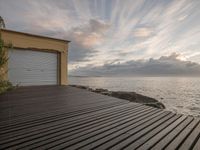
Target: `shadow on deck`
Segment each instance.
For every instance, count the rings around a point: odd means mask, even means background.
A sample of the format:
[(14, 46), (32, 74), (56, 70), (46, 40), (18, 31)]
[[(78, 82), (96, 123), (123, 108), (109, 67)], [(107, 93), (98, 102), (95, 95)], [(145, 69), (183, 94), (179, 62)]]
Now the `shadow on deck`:
[(141, 149), (153, 149), (157, 150), (162, 149), (170, 149), (168, 150), (179, 149), (184, 150), (193, 149), (200, 150), (200, 127), (199, 118), (189, 117), (191, 116), (178, 115), (173, 113), (131, 102), (90, 92), (85, 90), (67, 86), (40, 86), (38, 87), (22, 87), (0, 96), (0, 149), (83, 149), (87, 150), (92, 149), (98, 150), (111, 149), (115, 150), (120, 149)]

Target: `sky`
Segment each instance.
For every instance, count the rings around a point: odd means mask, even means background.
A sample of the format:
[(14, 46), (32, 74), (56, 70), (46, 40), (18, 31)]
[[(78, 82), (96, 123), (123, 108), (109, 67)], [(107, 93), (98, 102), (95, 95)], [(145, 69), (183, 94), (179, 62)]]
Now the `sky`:
[(70, 40), (69, 51), (69, 74), (76, 75), (157, 75), (185, 75), (200, 76), (200, 18), (200, 0), (0, 0), (0, 14), (4, 19), (7, 28), (13, 30)]

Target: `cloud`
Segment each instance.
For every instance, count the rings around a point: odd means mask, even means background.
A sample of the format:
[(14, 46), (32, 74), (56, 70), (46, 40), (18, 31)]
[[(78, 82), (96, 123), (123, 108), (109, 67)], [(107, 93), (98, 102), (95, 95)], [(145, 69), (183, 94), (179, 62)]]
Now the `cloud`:
[(147, 60), (135, 60), (129, 61), (122, 63), (115, 61), (117, 62), (111, 62), (98, 67), (93, 67), (89, 66), (80, 68), (77, 69), (72, 71), (73, 76), (74, 75), (81, 75), (102, 76), (200, 76), (200, 64), (189, 61), (185, 61), (178, 59), (182, 56), (181, 55), (177, 53), (172, 53), (171, 55), (167, 56), (161, 56), (160, 58), (156, 59), (151, 58)]
[(85, 24), (79, 27), (75, 27), (68, 31), (65, 35), (65, 37), (72, 41), (71, 45), (70, 46), (70, 53), (69, 58), (70, 62), (84, 61), (88, 59), (90, 57), (96, 54), (97, 50), (96, 52), (95, 47), (99, 45), (104, 41), (104, 37), (103, 36), (105, 33), (109, 28), (110, 27), (109, 24), (99, 20), (91, 19)]
[(142, 27), (144, 28), (139, 28), (135, 29), (134, 34), (135, 37), (140, 37), (138, 38), (142, 37), (141, 38), (149, 37), (152, 33), (153, 32), (150, 28), (146, 28)]
[(185, 57), (179, 56), (181, 60), (188, 60), (200, 63), (199, 47), (200, 45), (200, 35), (199, 28), (200, 20), (198, 18), (200, 14), (199, 8), (200, 6), (199, 0), (133, 0), (83, 0), (61, 0), (57, 1), (53, 0), (16, 0), (0, 0), (0, 15), (4, 18), (7, 28), (9, 29), (59, 38), (63, 38), (72, 41), (69, 46), (69, 72), (75, 68), (83, 67), (88, 65), (97, 66), (101, 66), (106, 62), (112, 62), (116, 60), (120, 60), (120, 63), (141, 59), (145, 59), (150, 58), (157, 59), (161, 56), (167, 55), (175, 51), (184, 55)]
[(180, 16), (178, 19), (178, 21), (182, 21), (186, 19), (187, 17), (187, 15), (182, 15), (184, 16)]
[(109, 28), (109, 24), (107, 24), (101, 21), (93, 19), (90, 19), (88, 23), (80, 27), (76, 27), (71, 29), (67, 34), (69, 38), (73, 39), (78, 42), (85, 47), (92, 48), (90, 47), (95, 47), (95, 46), (100, 44), (103, 40), (103, 35)]

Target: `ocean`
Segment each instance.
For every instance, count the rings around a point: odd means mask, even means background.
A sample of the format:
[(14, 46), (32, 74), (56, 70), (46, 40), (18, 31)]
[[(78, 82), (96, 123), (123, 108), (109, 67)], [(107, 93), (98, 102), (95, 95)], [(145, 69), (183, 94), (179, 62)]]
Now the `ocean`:
[(165, 105), (167, 110), (182, 114), (198, 116), (200, 116), (200, 78), (196, 77), (70, 77), (69, 79), (69, 83), (72, 84), (88, 86), (92, 88), (102, 88), (114, 91), (131, 91), (147, 96), (154, 98), (161, 102)]

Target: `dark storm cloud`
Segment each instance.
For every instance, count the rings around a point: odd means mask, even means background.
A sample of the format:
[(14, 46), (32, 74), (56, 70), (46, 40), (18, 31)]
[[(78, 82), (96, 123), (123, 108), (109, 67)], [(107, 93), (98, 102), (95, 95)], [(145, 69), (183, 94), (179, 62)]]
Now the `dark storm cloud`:
[(151, 58), (147, 60), (135, 60), (122, 63), (113, 62), (109, 64), (104, 64), (103, 66), (97, 67), (91, 67), (89, 66), (77, 69), (72, 72), (73, 75), (82, 75), (103, 76), (200, 76), (200, 64), (189, 61), (183, 61), (179, 59), (178, 60), (179, 54), (175, 53), (173, 53), (169, 56), (163, 56), (158, 59), (155, 59)]

